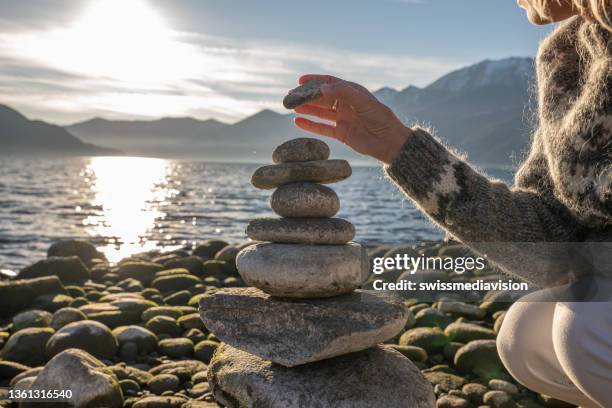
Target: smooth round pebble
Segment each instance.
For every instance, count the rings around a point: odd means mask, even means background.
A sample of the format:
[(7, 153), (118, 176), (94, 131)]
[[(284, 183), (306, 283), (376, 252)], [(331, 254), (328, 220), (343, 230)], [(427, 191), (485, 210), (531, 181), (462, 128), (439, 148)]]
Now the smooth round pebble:
[(81, 349), (89, 353), (98, 358), (105, 359), (109, 359), (115, 355), (118, 349), (118, 343), (109, 328), (101, 323), (90, 320), (85, 320), (71, 323), (63, 327), (52, 335), (46, 345), (48, 357), (54, 356), (62, 351), (73, 348)]
[(180, 358), (187, 357), (192, 355), (194, 350), (194, 346), (192, 341), (186, 338), (177, 338), (173, 339), (167, 339), (159, 341), (158, 346), (160, 354), (165, 355), (171, 358)]
[(170, 374), (159, 374), (150, 379), (147, 384), (150, 391), (156, 395), (160, 395), (167, 391), (175, 392), (179, 390), (180, 381), (178, 377), (174, 375)]
[(272, 189), (280, 186), (286, 184), (298, 182), (333, 183), (343, 180), (351, 176), (352, 172), (350, 164), (345, 160), (322, 160), (316, 161), (277, 164), (261, 167), (256, 170), (253, 175), (251, 181), (254, 186), (261, 189)]
[(483, 400), (484, 404), (491, 406), (491, 408), (515, 408), (516, 404), (511, 396), (505, 392), (501, 391), (489, 391), (484, 395)]
[(338, 218), (307, 219), (285, 218), (261, 218), (250, 221), (246, 229), (247, 236), (256, 241), (287, 243), (321, 244), (330, 245), (341, 245), (349, 242), (355, 237), (355, 227), (348, 221)]
[(497, 379), (490, 380), (488, 385), (491, 390), (503, 391), (510, 395), (519, 395), (519, 390), (516, 385), (504, 380)]
[(66, 307), (58, 310), (53, 314), (52, 319), (50, 325), (54, 330), (58, 330), (66, 325), (77, 321), (86, 320), (87, 316), (83, 312), (76, 308), (72, 307)]
[(208, 364), (220, 343), (208, 340), (204, 340), (195, 345), (194, 354), (194, 358)]
[(145, 326), (148, 330), (159, 336), (161, 334), (166, 334), (172, 337), (178, 337), (182, 332), (182, 330), (175, 319), (171, 317), (167, 316), (155, 316), (148, 320)]
[(113, 330), (113, 334), (121, 346), (127, 343), (132, 343), (136, 345), (139, 353), (141, 354), (145, 354), (155, 350), (157, 346), (158, 340), (157, 336), (149, 330), (140, 326), (134, 325), (122, 326)]
[(321, 160), (327, 160), (330, 155), (330, 150), (327, 144), (320, 140), (312, 138), (298, 138), (285, 142), (274, 149), (272, 156), (274, 163), (282, 163), (301, 162)]
[(50, 325), (52, 318), (52, 314), (47, 311), (41, 310), (30, 310), (18, 314), (14, 316), (12, 320), (13, 324), (13, 331), (15, 332), (25, 328), (34, 327), (47, 327)]
[(270, 204), (275, 213), (283, 217), (303, 218), (307, 217), (316, 218), (322, 218), (333, 217), (338, 211), (340, 207), (340, 203), (338, 195), (331, 188), (315, 183), (293, 183), (281, 186), (275, 190), (271, 197)]

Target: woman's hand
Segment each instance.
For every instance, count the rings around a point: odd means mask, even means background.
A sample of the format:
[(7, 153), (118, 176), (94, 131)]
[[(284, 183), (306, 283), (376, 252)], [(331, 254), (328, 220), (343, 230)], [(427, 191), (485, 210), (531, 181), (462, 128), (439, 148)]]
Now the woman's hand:
[(321, 97), (307, 104), (295, 108), (296, 113), (314, 116), (332, 122), (333, 125), (317, 122), (301, 117), (295, 118), (295, 124), (302, 129), (313, 133), (334, 138), (349, 146), (357, 152), (371, 156), (387, 164), (391, 164), (399, 154), (402, 147), (406, 141), (412, 134), (412, 130), (404, 125), (388, 107), (381, 103), (365, 88), (360, 85), (327, 75), (305, 75), (299, 79), (300, 84), (313, 80), (322, 80), (327, 83), (321, 87)]

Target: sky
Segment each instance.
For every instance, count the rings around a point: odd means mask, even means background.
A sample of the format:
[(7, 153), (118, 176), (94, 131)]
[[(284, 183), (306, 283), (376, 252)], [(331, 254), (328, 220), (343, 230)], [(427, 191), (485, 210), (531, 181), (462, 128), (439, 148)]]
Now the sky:
[(114, 119), (147, 119), (189, 116), (233, 122), (266, 108), (282, 111), (281, 99), (303, 73), (327, 73), (358, 82), (373, 90), (386, 86), (401, 89), (409, 85), (424, 86), (450, 71), (487, 59), (535, 55), (539, 43), (552, 28), (531, 26), (514, 0), (314, 0), (307, 1), (280, 0), (22, 0), (0, 2), (0, 104), (6, 104), (33, 118), (60, 124), (70, 124), (95, 117)]

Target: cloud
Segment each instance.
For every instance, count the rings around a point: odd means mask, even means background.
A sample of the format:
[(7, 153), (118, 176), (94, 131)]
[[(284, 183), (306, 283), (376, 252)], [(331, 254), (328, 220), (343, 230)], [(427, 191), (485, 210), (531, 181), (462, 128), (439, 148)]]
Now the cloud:
[(0, 32), (0, 88), (4, 96), (1, 102), (13, 105), (31, 115), (64, 123), (80, 120), (97, 115), (116, 118), (131, 118), (192, 115), (203, 118), (212, 117), (228, 121), (234, 121), (264, 108), (282, 109), (280, 102), (286, 90), (294, 86), (299, 75), (305, 73), (329, 73), (362, 83), (373, 90), (384, 86), (403, 87), (409, 84), (424, 85), (452, 69), (457, 68), (459, 64), (434, 58), (415, 58), (404, 55), (380, 53), (366, 53), (283, 42), (240, 41), (196, 33), (175, 31), (168, 28), (154, 15), (135, 7), (130, 13), (139, 17), (139, 29), (135, 31), (129, 10), (124, 10), (125, 20), (109, 12), (113, 9), (96, 9), (73, 24), (64, 27), (40, 30), (28, 28), (15, 31)]

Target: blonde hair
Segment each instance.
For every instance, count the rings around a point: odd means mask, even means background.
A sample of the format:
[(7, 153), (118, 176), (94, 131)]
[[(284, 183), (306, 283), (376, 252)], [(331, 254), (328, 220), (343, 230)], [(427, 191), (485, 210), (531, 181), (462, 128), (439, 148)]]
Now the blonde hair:
[[(559, 3), (562, 1), (570, 2), (576, 11), (582, 15), (594, 20), (607, 29), (607, 30), (612, 31), (612, 0), (553, 0)], [(535, 3), (539, 13), (545, 16), (549, 14), (550, 0), (537, 0)]]

